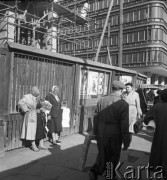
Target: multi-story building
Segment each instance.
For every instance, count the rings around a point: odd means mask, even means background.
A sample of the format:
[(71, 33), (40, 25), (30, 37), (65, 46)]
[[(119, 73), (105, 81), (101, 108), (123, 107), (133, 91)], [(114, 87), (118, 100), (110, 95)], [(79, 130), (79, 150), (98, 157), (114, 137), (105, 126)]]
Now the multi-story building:
[[(164, 0), (114, 0), (112, 10), (111, 10), (107, 28), (104, 36), (103, 41), (99, 55), (98, 60), (100, 62), (108, 64), (109, 62), (109, 56), (110, 56), (112, 65), (118, 66), (119, 51), (120, 23), (120, 1), (123, 1), (123, 36), (122, 67), (133, 69), (145, 74), (149, 77), (148, 79), (148, 83), (158, 84), (162, 84), (162, 85), (167, 83), (167, 40), (167, 2)], [(72, 1), (66, 0), (62, 2), (64, 6), (65, 4), (68, 8), (77, 10), (81, 13), (84, 6), (84, 3), (88, 3), (87, 15), (88, 23), (83, 26), (81, 25), (76, 27), (75, 39), (80, 40), (76, 46), (74, 46), (70, 43), (65, 43), (60, 41), (59, 48), (59, 52), (72, 55), (86, 59), (94, 59), (95, 57), (106, 18), (106, 17), (111, 0), (88, 0)], [(71, 31), (66, 34), (72, 35)]]

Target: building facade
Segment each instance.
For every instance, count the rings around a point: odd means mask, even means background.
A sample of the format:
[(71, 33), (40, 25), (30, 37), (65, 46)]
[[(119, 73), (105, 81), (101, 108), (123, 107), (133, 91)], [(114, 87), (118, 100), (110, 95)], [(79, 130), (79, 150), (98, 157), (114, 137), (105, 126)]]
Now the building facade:
[[(133, 69), (148, 76), (148, 83), (153, 84), (160, 84), (162, 85), (167, 84), (167, 14), (167, 2), (164, 0), (124, 0), (123, 5), (123, 38), (122, 67), (126, 68)], [(75, 8), (78, 12), (82, 12), (82, 8), (84, 7), (84, 3), (88, 3), (87, 15), (88, 23), (83, 26), (76, 26), (75, 38), (80, 41), (74, 46), (69, 42), (64, 43), (60, 41), (59, 48), (59, 52), (62, 53), (76, 56), (85, 59), (89, 59), (94, 60), (106, 18), (106, 17), (111, 0), (90, 0), (86, 1), (82, 0), (83, 1), (64, 1), (63, 3), (71, 9)], [(120, 0), (114, 0), (112, 10), (111, 10), (107, 28), (104, 36), (98, 59), (98, 61), (102, 63), (109, 64), (109, 57), (113, 66), (118, 66), (119, 51), (120, 23)], [(74, 37), (71, 32), (65, 32), (71, 36), (69, 39)]]

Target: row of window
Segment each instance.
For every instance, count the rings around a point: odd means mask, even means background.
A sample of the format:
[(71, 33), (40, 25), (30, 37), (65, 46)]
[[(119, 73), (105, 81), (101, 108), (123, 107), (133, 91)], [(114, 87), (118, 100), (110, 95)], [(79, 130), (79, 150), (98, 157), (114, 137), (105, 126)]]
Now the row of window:
[[(158, 18), (155, 20), (160, 21), (162, 18), (167, 24), (167, 17), (166, 19), (167, 14), (166, 10), (162, 7), (148, 7), (150, 8), (145, 8), (137, 10), (134, 10), (130, 12), (124, 13), (123, 18), (123, 22), (124, 24), (127, 23), (144, 20), (150, 18)], [(97, 18), (93, 21), (89, 22), (89, 25), (81, 26), (77, 26), (77, 32), (85, 32), (89, 30), (94, 30), (99, 28), (103, 28), (105, 23), (106, 17), (102, 17), (104, 18)], [(110, 18), (111, 26), (119, 25), (119, 15), (112, 15)], [(73, 34), (74, 30), (73, 27), (68, 27), (70, 28), (64, 28), (60, 29), (60, 34)]]
[[(126, 64), (143, 63), (145, 63), (147, 58), (147, 62), (149, 63), (154, 62), (164, 62), (162, 63), (167, 64), (167, 54), (161, 51), (157, 50), (153, 50), (151, 51), (146, 52), (148, 53), (144, 52), (139, 52), (127, 53), (123, 54), (123, 58), (122, 61), (123, 65)], [(117, 66), (118, 64), (118, 54), (113, 54), (115, 55), (111, 55), (111, 60), (113, 65)], [(105, 56), (101, 57), (99, 57), (99, 61), (104, 63), (108, 63), (106, 62), (107, 58), (106, 56)]]
[(154, 29), (142, 30), (135, 32), (130, 32), (123, 35), (123, 42), (124, 44), (129, 43), (144, 41), (149, 40), (158, 41), (156, 40), (162, 41), (167, 44), (167, 32), (162, 29), (156, 28), (152, 28)]
[[(126, 44), (146, 41), (152, 40), (150, 41), (161, 41), (167, 44), (167, 32), (163, 29), (158, 28), (154, 28), (152, 29), (145, 29), (137, 31), (132, 32), (124, 33), (123, 38), (123, 44), (126, 45)], [(83, 40), (75, 46), (75, 50), (80, 50), (90, 48), (97, 48), (99, 44), (99, 39), (93, 38), (88, 40)], [(108, 42), (110, 46), (118, 46), (119, 41), (118, 36), (119, 38), (118, 34), (115, 34), (110, 36), (110, 40), (106, 37), (104, 37), (103, 41), (102, 46), (107, 46)], [(60, 44), (60, 52), (63, 51), (73, 51), (74, 49), (74, 45), (71, 44), (73, 43), (66, 43), (64, 44)]]
[[(111, 2), (111, 0), (99, 0), (97, 1), (93, 1), (89, 3), (89, 12), (97, 11), (103, 9), (108, 8)], [(122, 0), (124, 4), (125, 3), (134, 2), (136, 1), (138, 4), (138, 0)], [(120, 0), (114, 0), (113, 5), (113, 7), (118, 5), (120, 4)], [(78, 6), (77, 8), (76, 6), (76, 11), (79, 13), (81, 13), (82, 8), (83, 8), (82, 6)]]
[[(148, 51), (143, 51), (128, 53), (124, 53), (123, 55), (122, 64), (124, 65), (129, 64), (133, 64), (140, 63), (145, 64), (146, 62), (151, 63), (162, 62), (162, 63), (167, 65), (167, 53), (164, 52), (160, 50), (150, 50)], [(107, 55), (100, 55), (97, 61), (105, 64), (109, 64), (109, 59)], [(110, 57), (111, 57), (112, 65), (117, 66), (118, 66), (118, 54), (111, 54)], [(83, 59), (87, 59), (87, 57), (83, 57)], [(88, 57), (88, 59), (92, 59), (92, 57)]]

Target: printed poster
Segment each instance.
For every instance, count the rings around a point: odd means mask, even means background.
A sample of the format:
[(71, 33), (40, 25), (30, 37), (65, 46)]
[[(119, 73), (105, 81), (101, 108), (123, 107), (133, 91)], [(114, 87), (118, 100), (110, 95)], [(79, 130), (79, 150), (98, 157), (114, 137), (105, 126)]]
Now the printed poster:
[(89, 72), (88, 83), (88, 98), (89, 96), (93, 96), (96, 95), (97, 97), (98, 89), (98, 72), (92, 72), (94, 71), (90, 72), (92, 71)]

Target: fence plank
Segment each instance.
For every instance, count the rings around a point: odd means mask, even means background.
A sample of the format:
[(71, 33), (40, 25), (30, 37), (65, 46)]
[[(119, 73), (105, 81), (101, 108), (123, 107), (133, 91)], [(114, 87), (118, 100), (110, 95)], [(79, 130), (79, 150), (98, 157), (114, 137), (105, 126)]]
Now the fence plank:
[(13, 150), (14, 149), (16, 148), (16, 143), (15, 145), (16, 139), (16, 117), (15, 119), (14, 115), (12, 115), (12, 135), (11, 139), (12, 137), (11, 142), (12, 140), (11, 144)]
[(7, 125), (8, 125), (7, 128), (7, 150), (11, 150), (12, 148), (11, 144), (12, 142), (11, 143), (12, 137), (12, 119), (13, 118), (9, 117)]

